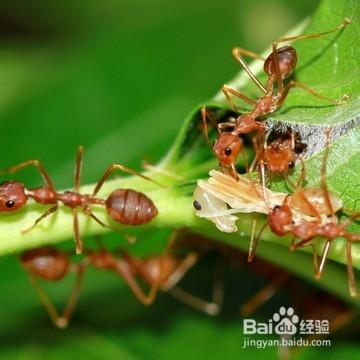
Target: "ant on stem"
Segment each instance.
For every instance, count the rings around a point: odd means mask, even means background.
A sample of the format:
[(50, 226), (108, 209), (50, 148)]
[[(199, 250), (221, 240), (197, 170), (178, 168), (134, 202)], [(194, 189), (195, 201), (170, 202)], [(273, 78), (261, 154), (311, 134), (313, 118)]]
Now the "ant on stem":
[[(186, 273), (198, 262), (201, 253), (191, 250), (184, 254), (176, 251), (175, 240), (180, 231), (174, 231), (163, 254), (142, 259), (131, 255), (123, 249), (118, 250), (116, 256), (104, 247), (99, 238), (95, 238), (99, 244), (99, 250), (87, 250), (83, 259), (79, 262), (71, 262), (69, 254), (51, 247), (44, 247), (30, 250), (23, 253), (20, 258), (21, 265), (27, 273), (38, 294), (40, 301), (47, 311), (52, 321), (57, 327), (67, 328), (78, 299), (85, 271), (90, 266), (100, 270), (113, 272), (125, 281), (136, 298), (145, 305), (149, 305), (153, 303), (159, 290), (170, 293), (174, 297), (193, 307), (210, 315), (215, 315), (219, 312), (222, 299), (222, 292), (214, 286), (213, 293), (213, 302), (208, 302), (189, 293), (177, 286)], [(72, 290), (67, 303), (63, 311), (60, 314), (40, 284), (38, 280), (54, 282), (64, 279), (70, 273), (75, 273), (76, 276)], [(138, 278), (151, 287), (147, 293), (141, 288)]]
[(32, 226), (22, 231), (24, 233), (29, 231), (45, 218), (57, 211), (60, 202), (65, 206), (71, 208), (73, 217), (74, 236), (77, 255), (82, 252), (83, 245), (80, 236), (78, 214), (78, 207), (82, 210), (84, 214), (88, 216), (102, 226), (108, 226), (99, 219), (93, 212), (90, 206), (95, 205), (104, 206), (110, 217), (116, 222), (127, 225), (141, 225), (149, 222), (157, 216), (158, 211), (152, 200), (142, 193), (131, 189), (115, 189), (105, 200), (96, 196), (108, 178), (115, 171), (120, 170), (130, 174), (138, 176), (159, 186), (163, 186), (150, 178), (120, 164), (114, 164), (108, 167), (94, 188), (92, 194), (80, 194), (79, 192), (83, 153), (83, 146), (78, 147), (74, 176), (74, 189), (71, 191), (57, 192), (53, 183), (40, 161), (36, 160), (30, 160), (4, 170), (3, 172), (12, 174), (29, 166), (34, 166), (39, 172), (46, 185), (37, 188), (27, 189), (21, 182), (13, 180), (3, 182), (0, 186), (0, 212), (12, 213), (19, 210), (25, 206), (29, 198), (42, 205), (52, 205), (41, 216), (37, 218)]
[[(295, 80), (291, 80), (285, 85), (284, 80), (293, 74), (296, 67), (297, 59), (297, 54), (295, 48), (289, 45), (278, 48), (278, 44), (286, 42), (306, 39), (317, 38), (330, 33), (341, 30), (351, 23), (350, 18), (344, 18), (341, 24), (329, 31), (315, 33), (281, 38), (272, 43), (272, 53), (265, 59), (261, 56), (250, 51), (240, 48), (234, 48), (232, 52), (235, 58), (242, 66), (251, 79), (264, 95), (256, 101), (239, 91), (228, 85), (224, 85), (222, 89), (227, 100), (234, 110), (237, 111), (237, 107), (232, 100), (231, 96), (237, 97), (253, 107), (252, 111), (238, 116), (235, 121), (219, 123), (217, 127), (219, 135), (213, 147), (213, 150), (219, 161), (221, 167), (230, 168), (231, 175), (237, 179), (238, 175), (235, 165), (239, 154), (243, 149), (243, 142), (241, 135), (248, 134), (254, 131), (259, 138), (263, 138), (266, 128), (265, 124), (257, 119), (258, 118), (277, 111), (282, 105), (286, 99), (291, 88), (298, 87), (316, 97), (336, 105), (342, 104), (347, 100), (349, 96), (344, 94), (340, 100), (336, 100), (325, 97), (306, 85)], [(263, 60), (264, 62), (264, 71), (268, 77), (267, 82), (265, 86), (261, 83), (251, 70), (243, 58), (243, 55)], [(207, 113), (204, 106), (201, 111), (204, 131), (207, 131)], [(271, 167), (272, 156), (267, 161), (267, 167)], [(288, 161), (285, 157), (283, 161)]]

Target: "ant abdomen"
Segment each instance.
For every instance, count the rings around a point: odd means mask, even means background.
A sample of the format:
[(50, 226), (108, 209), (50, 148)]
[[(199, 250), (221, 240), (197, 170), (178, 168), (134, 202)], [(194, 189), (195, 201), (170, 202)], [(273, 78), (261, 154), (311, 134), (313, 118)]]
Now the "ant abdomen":
[(158, 211), (151, 199), (150, 199), (144, 194), (131, 189), (118, 189), (113, 191), (106, 200), (105, 205), (108, 213), (112, 219), (126, 225), (141, 225), (149, 222), (158, 215)]
[(53, 248), (44, 247), (30, 250), (25, 252), (21, 255), (20, 260), (23, 266), (29, 273), (34, 275), (45, 280), (54, 281), (62, 279), (68, 272), (70, 265), (69, 260), (66, 254), (60, 251)]
[[(279, 67), (282, 79), (284, 79), (291, 75), (296, 66), (297, 60), (297, 54), (295, 48), (288, 46), (284, 46), (276, 50), (277, 55)], [(271, 53), (266, 59), (264, 63), (264, 70), (267, 75), (272, 78), (276, 76), (276, 72), (275, 63), (273, 60), (273, 54)]]

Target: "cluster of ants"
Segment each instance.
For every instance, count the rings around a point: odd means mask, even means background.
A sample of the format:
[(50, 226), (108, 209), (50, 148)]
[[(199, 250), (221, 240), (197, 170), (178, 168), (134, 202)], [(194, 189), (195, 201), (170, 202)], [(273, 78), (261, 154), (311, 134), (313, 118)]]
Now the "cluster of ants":
[[(325, 129), (326, 146), (321, 169), (320, 188), (303, 187), (306, 176), (305, 165), (298, 146), (302, 140), (293, 132), (286, 134), (279, 134), (269, 143), (271, 132), (263, 121), (265, 116), (279, 109), (286, 99), (291, 88), (298, 87), (316, 97), (337, 105), (343, 104), (349, 96), (344, 94), (340, 100), (326, 98), (307, 86), (294, 80), (284, 83), (294, 72), (297, 60), (296, 49), (291, 46), (277, 47), (279, 43), (304, 39), (316, 38), (344, 28), (352, 21), (346, 17), (341, 24), (329, 31), (311, 34), (282, 38), (273, 43), (271, 53), (264, 61), (264, 71), (268, 78), (265, 87), (257, 78), (243, 59), (243, 55), (262, 60), (261, 56), (240, 48), (233, 49), (233, 55), (256, 85), (265, 94), (256, 101), (228, 85), (224, 85), (223, 92), (230, 105), (237, 111), (231, 96), (235, 96), (254, 107), (250, 112), (240, 114), (217, 124), (218, 135), (212, 149), (219, 162), (222, 171), (211, 170), (209, 180), (199, 180), (194, 195), (193, 205), (198, 216), (209, 219), (223, 232), (236, 232), (237, 213), (263, 213), (267, 215), (267, 220), (256, 236), (256, 221), (254, 221), (248, 258), (249, 263), (253, 260), (257, 246), (264, 230), (268, 226), (273, 234), (280, 236), (291, 235), (292, 239), (290, 247), (291, 251), (308, 246), (312, 246), (315, 272), (315, 278), (320, 279), (332, 241), (340, 237), (346, 239), (346, 252), (350, 296), (357, 296), (356, 283), (352, 265), (351, 246), (353, 242), (360, 241), (360, 235), (347, 230), (348, 226), (360, 216), (360, 212), (351, 214), (346, 220), (340, 221), (337, 214), (343, 207), (341, 199), (329, 191), (326, 180), (326, 168), (329, 151), (331, 129)], [(237, 159), (244, 150), (244, 136), (251, 133), (256, 157), (251, 166), (246, 168), (248, 174), (258, 168), (259, 180), (255, 181), (252, 177), (239, 174), (236, 168)], [(272, 192), (266, 185), (275, 177), (283, 177), (294, 190), (292, 194)], [(295, 185), (290, 181), (289, 174), (298, 160), (302, 165), (301, 175)], [(319, 263), (314, 243), (316, 237), (324, 237), (326, 241)], [(205, 135), (208, 141), (207, 120), (209, 116), (207, 109), (202, 107), (202, 118)]]
[[(299, 87), (322, 99), (338, 104), (345, 102), (345, 96), (339, 101), (328, 99), (293, 79), (285, 85), (283, 81), (292, 74), (296, 65), (297, 57), (295, 49), (291, 46), (277, 47), (278, 43), (318, 37), (342, 29), (351, 22), (346, 18), (340, 25), (332, 30), (320, 33), (283, 38), (273, 43), (272, 53), (264, 60), (264, 70), (268, 77), (266, 86), (262, 85), (245, 62), (242, 55), (263, 59), (259, 55), (237, 47), (232, 52), (253, 81), (264, 94), (257, 102), (229, 86), (225, 85), (223, 91), (230, 104), (236, 109), (230, 96), (236, 96), (254, 107), (252, 111), (238, 116), (232, 121), (218, 123), (219, 134), (213, 149), (223, 171), (212, 170), (210, 179), (199, 181), (194, 194), (194, 205), (197, 215), (212, 220), (221, 231), (236, 232), (237, 212), (257, 212), (268, 214), (268, 224), (272, 232), (279, 236), (291, 234), (293, 238), (291, 249), (297, 249), (309, 244), (317, 236), (324, 236), (327, 240), (319, 266), (315, 263), (317, 278), (321, 273), (332, 241), (339, 236), (347, 239), (347, 254), (350, 292), (355, 297), (356, 289), (351, 260), (351, 242), (360, 240), (360, 235), (349, 232), (345, 229), (359, 214), (352, 215), (350, 219), (339, 223), (336, 213), (342, 207), (341, 200), (327, 190), (326, 169), (328, 146), (324, 156), (320, 189), (300, 187), (306, 175), (304, 170), (292, 195), (271, 192), (266, 186), (266, 178), (275, 175), (287, 176), (299, 158), (296, 136), (278, 137), (268, 144), (267, 129), (262, 117), (275, 111), (283, 104), (291, 88)], [(181, 247), (175, 238), (179, 232), (174, 233), (164, 254), (144, 259), (137, 258), (122, 250), (117, 254), (110, 252), (100, 242), (98, 250), (84, 250), (80, 234), (78, 215), (79, 210), (101, 226), (109, 226), (99, 219), (92, 210), (93, 205), (104, 207), (110, 218), (117, 223), (136, 226), (145, 224), (153, 220), (158, 214), (158, 208), (146, 194), (130, 189), (118, 188), (105, 198), (97, 196), (105, 182), (116, 170), (126, 172), (162, 186), (156, 181), (121, 164), (114, 164), (108, 167), (90, 195), (80, 193), (80, 182), (83, 152), (83, 148), (79, 146), (74, 173), (74, 187), (72, 191), (58, 192), (42, 164), (37, 160), (30, 160), (9, 168), (3, 172), (12, 174), (33, 165), (40, 174), (44, 182), (43, 186), (29, 189), (17, 180), (6, 181), (0, 184), (0, 212), (13, 213), (23, 208), (30, 198), (38, 204), (49, 206), (31, 227), (22, 230), (23, 234), (37, 226), (42, 220), (55, 213), (61, 204), (72, 210), (76, 254), (86, 253), (80, 262), (72, 262), (69, 253), (48, 246), (26, 251), (19, 258), (37, 291), (40, 299), (55, 325), (63, 328), (68, 325), (78, 298), (84, 272), (90, 266), (103, 270), (112, 271), (125, 281), (138, 300), (147, 305), (153, 302), (158, 291), (167, 291), (177, 298), (194, 307), (212, 315), (218, 313), (221, 300), (220, 292), (215, 290), (212, 302), (205, 301), (181, 289), (177, 285), (186, 273), (210, 247), (187, 251), (178, 251)], [(38, 280), (59, 281), (72, 272), (76, 274), (74, 286), (65, 309), (59, 314)], [(238, 173), (236, 167), (237, 158), (244, 148), (243, 136), (252, 132), (256, 155), (249, 172), (259, 168), (261, 184)], [(253, 233), (248, 260), (253, 259), (263, 228), (255, 238)], [(202, 108), (203, 122), (207, 134), (207, 110)], [(138, 279), (150, 286), (148, 293), (142, 289)], [(192, 247), (187, 241), (187, 247)]]

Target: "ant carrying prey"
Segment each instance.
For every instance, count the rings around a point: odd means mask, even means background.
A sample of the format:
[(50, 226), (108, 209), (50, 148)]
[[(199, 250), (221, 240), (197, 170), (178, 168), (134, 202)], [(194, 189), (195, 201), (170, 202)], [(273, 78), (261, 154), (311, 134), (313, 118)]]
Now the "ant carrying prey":
[[(351, 232), (347, 230), (348, 226), (355, 220), (360, 217), (360, 212), (354, 213), (346, 220), (339, 221), (339, 217), (335, 213), (343, 208), (342, 202), (337, 196), (329, 191), (326, 180), (326, 168), (329, 151), (329, 131), (326, 132), (327, 143), (324, 154), (321, 170), (321, 188), (302, 188), (301, 185), (305, 177), (305, 169), (304, 167), (296, 189), (293, 195), (287, 195), (282, 204), (274, 207), (269, 214), (267, 223), (273, 233), (279, 236), (291, 235), (293, 239), (291, 243), (290, 250), (295, 250), (310, 244), (313, 248), (315, 276), (318, 280), (321, 276), (330, 247), (333, 241), (337, 238), (341, 237), (346, 240), (346, 253), (349, 288), (351, 296), (357, 296), (356, 282), (352, 265), (352, 259), (351, 250), (352, 242), (356, 242), (360, 241), (360, 234)], [(322, 237), (326, 239), (319, 265), (317, 259), (317, 255), (313, 244), (311, 242), (317, 237)], [(313, 218), (311, 220), (303, 221), (294, 221), (293, 213), (299, 209)], [(251, 261), (254, 256), (255, 250), (264, 227), (259, 233), (249, 252), (249, 260)], [(299, 239), (298, 243), (295, 239)]]
[(74, 189), (71, 191), (57, 192), (52, 181), (40, 161), (36, 160), (30, 160), (4, 170), (7, 173), (14, 173), (29, 166), (35, 166), (45, 182), (44, 186), (31, 189), (27, 189), (21, 182), (13, 180), (3, 182), (0, 186), (0, 212), (12, 213), (17, 211), (25, 206), (29, 198), (42, 205), (52, 205), (38, 218), (37, 218), (32, 226), (22, 231), (24, 233), (28, 232), (36, 226), (42, 220), (57, 211), (60, 202), (65, 206), (71, 208), (73, 217), (74, 235), (77, 255), (81, 253), (83, 246), (80, 236), (78, 214), (78, 207), (85, 214), (102, 226), (107, 226), (93, 212), (90, 206), (95, 205), (104, 206), (110, 217), (116, 222), (127, 225), (141, 225), (149, 222), (158, 215), (158, 211), (152, 200), (142, 193), (131, 189), (115, 189), (105, 200), (96, 196), (106, 181), (113, 172), (119, 170), (138, 176), (148, 181), (151, 181), (161, 187), (162, 185), (142, 174), (119, 164), (114, 164), (108, 167), (101, 178), (96, 185), (92, 194), (80, 194), (79, 191), (83, 152), (83, 147), (79, 146), (78, 150), (74, 175)]
[[(286, 99), (291, 88), (298, 87), (316, 97), (329, 102), (335, 105), (342, 104), (348, 99), (348, 95), (343, 95), (340, 100), (336, 100), (325, 97), (306, 85), (294, 80), (290, 80), (287, 84), (284, 84), (284, 80), (290, 77), (293, 73), (296, 67), (297, 59), (297, 54), (295, 48), (289, 45), (278, 48), (278, 44), (286, 42), (306, 39), (317, 38), (344, 28), (351, 23), (351, 19), (345, 18), (340, 25), (333, 29), (328, 31), (302, 35), (281, 38), (273, 42), (271, 54), (265, 59), (261, 56), (245, 49), (237, 48), (233, 48), (233, 54), (236, 59), (244, 69), (251, 79), (264, 95), (256, 101), (239, 91), (225, 84), (222, 90), (227, 100), (236, 112), (237, 108), (232, 100), (231, 95), (239, 98), (253, 107), (252, 111), (238, 116), (235, 121), (221, 123), (217, 125), (219, 134), (213, 148), (215, 154), (219, 161), (221, 167), (230, 168), (231, 175), (237, 178), (236, 163), (239, 154), (243, 149), (243, 142), (242, 135), (254, 132), (258, 136), (262, 138), (266, 129), (265, 125), (259, 118), (274, 112), (280, 108)], [(268, 78), (267, 82), (265, 86), (261, 83), (251, 70), (243, 58), (243, 55), (263, 60), (264, 62), (264, 71)], [(202, 108), (202, 117), (204, 129), (207, 129), (206, 123), (207, 119), (207, 115), (205, 107)]]

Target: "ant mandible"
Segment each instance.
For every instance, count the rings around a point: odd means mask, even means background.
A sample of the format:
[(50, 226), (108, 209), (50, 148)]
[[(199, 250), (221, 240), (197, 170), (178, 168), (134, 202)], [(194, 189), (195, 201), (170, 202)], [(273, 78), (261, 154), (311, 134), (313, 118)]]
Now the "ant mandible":
[[(342, 29), (352, 22), (349, 18), (344, 18), (341, 24), (331, 30), (323, 32), (281, 38), (272, 43), (272, 53), (265, 59), (256, 53), (240, 48), (234, 48), (232, 52), (235, 58), (242, 66), (251, 79), (264, 95), (256, 101), (244, 94), (228, 85), (224, 85), (222, 90), (227, 100), (234, 110), (238, 110), (232, 100), (231, 95), (236, 96), (253, 107), (252, 111), (238, 116), (235, 122), (226, 122), (218, 124), (219, 135), (213, 147), (213, 150), (219, 161), (221, 167), (229, 168), (232, 175), (237, 179), (236, 162), (239, 154), (243, 149), (243, 142), (241, 135), (255, 132), (261, 139), (266, 129), (265, 124), (257, 119), (263, 116), (274, 112), (280, 108), (286, 99), (291, 88), (298, 87), (316, 97), (336, 105), (344, 103), (348, 99), (348, 95), (344, 95), (340, 100), (336, 100), (328, 98), (318, 93), (313, 89), (293, 79), (285, 85), (284, 80), (290, 76), (295, 71), (297, 60), (297, 54), (295, 48), (289, 45), (278, 48), (278, 44), (286, 42), (306, 39), (317, 38), (322, 36)], [(268, 77), (267, 82), (265, 86), (258, 80), (245, 61), (242, 55), (253, 57), (264, 61), (264, 71)], [(207, 132), (207, 117), (206, 108), (202, 107), (202, 115), (203, 127)], [(270, 167), (271, 156), (267, 163)], [(288, 161), (285, 157), (283, 161)]]
[(39, 172), (45, 182), (44, 186), (31, 189), (27, 189), (21, 182), (13, 180), (3, 182), (0, 186), (0, 212), (12, 213), (19, 210), (25, 206), (29, 198), (42, 205), (52, 205), (38, 218), (37, 218), (32, 226), (22, 231), (24, 233), (28, 232), (36, 226), (42, 220), (57, 211), (60, 202), (65, 206), (71, 208), (73, 217), (73, 221), (75, 245), (77, 255), (82, 252), (83, 245), (80, 236), (78, 214), (78, 208), (81, 208), (84, 214), (90, 217), (102, 226), (107, 226), (93, 212), (90, 206), (95, 205), (104, 206), (110, 217), (116, 222), (127, 225), (141, 225), (149, 222), (158, 215), (158, 211), (152, 200), (142, 193), (131, 189), (115, 189), (105, 200), (96, 196), (108, 178), (114, 171), (119, 170), (138, 176), (146, 180), (151, 181), (161, 187), (162, 185), (148, 177), (120, 164), (114, 164), (108, 167), (99, 181), (91, 194), (79, 194), (81, 172), (83, 153), (83, 148), (81, 145), (78, 149), (74, 175), (74, 189), (71, 191), (57, 192), (52, 181), (40, 161), (36, 160), (30, 160), (4, 170), (5, 173), (14, 173), (29, 166), (34, 166)]
[[(45, 308), (54, 324), (58, 327), (63, 328), (67, 327), (78, 299), (85, 271), (90, 265), (97, 269), (115, 273), (125, 281), (136, 298), (145, 305), (149, 305), (153, 303), (159, 290), (169, 293), (176, 298), (193, 307), (210, 315), (215, 315), (219, 312), (221, 299), (218, 295), (218, 291), (213, 290), (213, 302), (208, 302), (193, 295), (178, 287), (177, 285), (188, 271), (196, 264), (201, 254), (192, 250), (182, 255), (173, 251), (175, 247), (174, 242), (178, 233), (176, 230), (172, 235), (168, 244), (162, 255), (149, 257), (143, 259), (132, 256), (123, 249), (118, 250), (119, 256), (115, 256), (103, 246), (98, 237), (99, 250), (89, 250), (85, 252), (85, 257), (79, 262), (70, 262), (70, 256), (67, 252), (58, 250), (52, 247), (45, 247), (29, 250), (23, 253), (20, 258), (21, 265), (27, 273), (33, 286), (36, 290), (42, 304)], [(70, 273), (76, 273), (76, 278), (69, 299), (63, 310), (60, 314), (40, 284), (38, 280), (54, 282), (64, 279)], [(143, 290), (137, 279), (141, 279), (146, 284), (150, 286), (148, 293)]]

